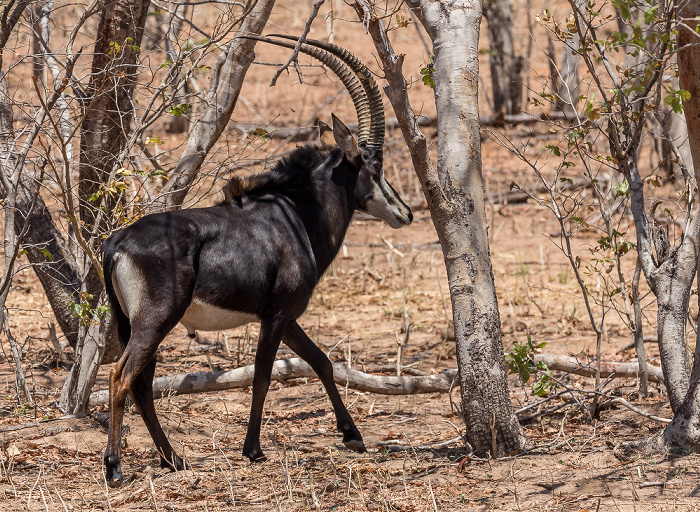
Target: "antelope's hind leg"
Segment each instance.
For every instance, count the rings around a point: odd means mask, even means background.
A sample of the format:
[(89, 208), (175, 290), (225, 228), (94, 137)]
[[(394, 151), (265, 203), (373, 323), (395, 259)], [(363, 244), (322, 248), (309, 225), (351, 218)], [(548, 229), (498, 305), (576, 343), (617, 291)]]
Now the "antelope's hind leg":
[(110, 373), (109, 407), (110, 417), (107, 448), (104, 457), (106, 480), (109, 486), (116, 487), (124, 483), (121, 467), (121, 434), (126, 396), (131, 393), (161, 454), (172, 454), (172, 450), (155, 415), (152, 392), (152, 378), (155, 365), (155, 357), (158, 346), (169, 330), (166, 326), (144, 326), (141, 321), (132, 325), (131, 337), (122, 355)]
[(332, 364), (324, 352), (316, 346), (296, 322), (291, 322), (285, 331), (283, 339), (286, 345), (311, 366), (314, 371), (318, 376), (325, 388), (334, 409), (338, 431), (343, 434), (343, 443), (348, 449), (362, 454), (367, 451), (361, 435), (343, 402), (333, 378), (333, 369)]
[(147, 364), (143, 371), (139, 374), (132, 384), (131, 393), (132, 398), (144, 421), (160, 455), (160, 466), (163, 468), (169, 468), (173, 470), (181, 470), (188, 469), (182, 458), (175, 453), (166, 436), (158, 419), (154, 404), (153, 395), (153, 380), (156, 364), (156, 359), (152, 358)]

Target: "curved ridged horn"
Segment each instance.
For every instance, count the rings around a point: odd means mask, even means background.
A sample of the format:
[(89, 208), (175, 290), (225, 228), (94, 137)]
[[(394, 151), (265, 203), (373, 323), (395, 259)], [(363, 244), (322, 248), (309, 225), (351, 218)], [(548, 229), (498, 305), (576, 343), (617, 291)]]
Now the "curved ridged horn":
[[(338, 58), (328, 51), (306, 44), (302, 44), (299, 49), (303, 53), (315, 58), (329, 68), (341, 81), (348, 91), (353, 102), (358, 118), (358, 136), (359, 142), (365, 145), (371, 136), (372, 108), (367, 96), (364, 85), (354, 71), (346, 65)], [(292, 49), (296, 47), (296, 42), (280, 41), (258, 36), (248, 35), (238, 37), (260, 41)]]
[[(367, 95), (369, 101), (371, 118), (370, 133), (367, 146), (379, 149), (383, 148), (385, 129), (384, 111), (382, 97), (378, 86), (372, 76), (370, 71), (360, 60), (347, 50), (332, 43), (311, 39), (307, 39), (305, 42), (310, 45), (324, 50), (334, 55), (350, 67), (358, 77)], [(276, 37), (295, 41), (299, 39), (292, 36), (281, 34), (270, 34), (270, 37)]]

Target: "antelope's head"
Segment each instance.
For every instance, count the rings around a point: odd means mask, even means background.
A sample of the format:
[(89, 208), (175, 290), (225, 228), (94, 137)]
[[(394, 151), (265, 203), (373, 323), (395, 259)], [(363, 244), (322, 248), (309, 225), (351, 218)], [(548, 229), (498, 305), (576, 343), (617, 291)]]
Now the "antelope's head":
[[(322, 143), (337, 144), (343, 151), (348, 161), (358, 169), (357, 179), (354, 194), (355, 203), (358, 209), (387, 222), (394, 229), (410, 224), (413, 218), (412, 212), (386, 180), (383, 168), (383, 145), (385, 129), (383, 101), (378, 87), (372, 76), (371, 72), (360, 60), (348, 51), (331, 43), (309, 39), (298, 46), (300, 51), (317, 59), (329, 68), (341, 81), (347, 89), (354, 104), (358, 119), (358, 140), (355, 139), (345, 125), (333, 115), (333, 128), (321, 128)], [(289, 48), (296, 48), (298, 38), (292, 36), (275, 34), (270, 37), (242, 36)]]
[(358, 209), (386, 222), (395, 229), (411, 224), (413, 215), (410, 209), (386, 179), (383, 167), (383, 154), (381, 148), (358, 144), (345, 124), (334, 115), (332, 115), (333, 125), (332, 129), (326, 125), (321, 125), (321, 140), (325, 143), (330, 143), (332, 138), (345, 154), (346, 158), (357, 171), (357, 176), (353, 193), (353, 199)]

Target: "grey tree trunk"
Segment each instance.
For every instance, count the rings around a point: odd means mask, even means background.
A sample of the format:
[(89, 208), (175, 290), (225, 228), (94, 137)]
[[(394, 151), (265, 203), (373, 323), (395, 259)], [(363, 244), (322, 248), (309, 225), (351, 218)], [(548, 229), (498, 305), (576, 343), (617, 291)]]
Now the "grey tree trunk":
[(394, 53), (382, 23), (366, 4), (360, 0), (354, 6), (368, 26), (384, 68), (389, 85), (385, 89), (393, 106), (428, 203), (445, 258), (452, 302), (463, 410), (468, 440), (477, 454), (499, 457), (528, 447), (528, 442), (511, 407), (501, 334), (500, 321), (489, 251), (482, 179), (477, 93), (478, 75), (478, 42), (481, 13), (480, 5), (461, 0), (448, 5), (418, 0), (409, 0), (408, 4), (432, 40), (435, 59), (435, 97), (438, 119), (438, 154), (437, 171), (432, 168), (425, 138), (418, 128), (407, 94), (406, 83), (401, 71), (403, 57)]
[(697, 263), (697, 246), (700, 239), (700, 222), (696, 214), (680, 245), (661, 252), (657, 244), (657, 256), (655, 260), (652, 248), (651, 231), (644, 207), (644, 183), (639, 173), (635, 159), (631, 150), (626, 157), (620, 157), (620, 169), (630, 183), (631, 207), (635, 222), (639, 260), (650, 288), (657, 298), (658, 310), (657, 315), (659, 348), (666, 387), (668, 392), (672, 410), (676, 413), (687, 392), (690, 375), (690, 367), (685, 346), (685, 327), (690, 294)]
[[(662, 439), (665, 447), (679, 451), (700, 450), (700, 339), (696, 339), (694, 363), (685, 387), (678, 390), (675, 394), (682, 396), (682, 401), (675, 407), (673, 420), (663, 431)], [(689, 0), (680, 7), (678, 15), (686, 25), (679, 28), (678, 41), (678, 67), (681, 88), (690, 92), (691, 96), (684, 104), (685, 118), (697, 120), (700, 116), (700, 48), (698, 44), (697, 28), (700, 15), (700, 0)], [(696, 212), (692, 230), (688, 230), (684, 239), (688, 240), (687, 261), (682, 262), (683, 281), (675, 283), (674, 289), (682, 288), (683, 296), (689, 295), (693, 276), (688, 279), (691, 268), (695, 274), (700, 245), (700, 231), (697, 227), (700, 212)], [(689, 145), (694, 166), (696, 183), (700, 183), (700, 126), (696, 122), (687, 124)], [(679, 362), (674, 361), (675, 365), (668, 370), (675, 372), (688, 371)], [(687, 307), (681, 311), (684, 326)], [(700, 273), (696, 283), (700, 288)]]
[(522, 108), (522, 91), (523, 57), (516, 55), (513, 33), (513, 10), (511, 0), (484, 0), (483, 5), (483, 14), (486, 19), (489, 38), (490, 65), (495, 115), (509, 115), (521, 113)]
[[(167, 29), (164, 38), (167, 56), (170, 61), (176, 62), (178, 58), (179, 49), (176, 45), (177, 38), (181, 31), (183, 22), (182, 19), (187, 18), (189, 6), (186, 4), (181, 4), (173, 5), (173, 1), (169, 1), (168, 6), (172, 13), (168, 18), (167, 23)], [(186, 133), (189, 129), (189, 119), (187, 115), (181, 115), (179, 116), (172, 116), (166, 123), (165, 129), (167, 133)], [(173, 100), (175, 104), (182, 104), (187, 103), (187, 83), (180, 89), (173, 87)], [(175, 77), (179, 74), (180, 68), (171, 70)]]
[[(64, 383), (58, 405), (59, 409), (66, 414), (77, 414), (83, 412), (87, 409), (90, 394), (96, 379), (99, 368), (102, 362), (106, 342), (111, 339), (116, 340), (116, 336), (111, 336), (113, 328), (113, 316), (106, 315), (102, 318), (96, 317), (86, 325), (80, 325), (79, 340), (75, 354), (75, 361)], [(106, 292), (101, 292), (97, 302), (97, 306), (107, 306)]]
[[(575, 116), (579, 93), (579, 59), (577, 55), (573, 53), (571, 49), (568, 45), (564, 45), (562, 52), (560, 75), (561, 79), (558, 89), (558, 107), (568, 116)], [(578, 37), (574, 36), (574, 41), (570, 44), (575, 48), (580, 46)]]
[[(81, 126), (80, 160), (77, 205), (81, 227), (80, 234), (84, 241), (101, 239), (99, 232), (109, 232), (105, 221), (98, 221), (99, 202), (92, 199), (104, 186), (117, 162), (116, 158), (124, 147), (130, 130), (133, 113), (132, 93), (136, 82), (136, 66), (150, 0), (125, 0), (108, 4), (102, 10), (94, 52), (88, 95), (91, 99)], [(113, 360), (122, 350), (119, 340), (112, 333), (110, 316), (100, 318), (91, 314), (89, 320), (84, 318), (79, 327), (74, 361), (61, 393), (59, 408), (69, 415), (84, 411), (101, 362), (107, 348)], [(94, 309), (107, 305), (100, 272), (95, 259), (91, 261), (85, 255), (86, 267), (82, 274), (81, 293), (91, 295), (93, 300), (87, 300)], [(62, 136), (70, 137), (71, 125), (61, 114), (69, 112), (59, 104)], [(109, 214), (115, 203), (106, 193), (102, 198)], [(72, 157), (72, 141), (65, 141), (70, 147), (69, 153)], [(47, 55), (47, 62), (52, 68), (52, 57)], [(54, 81), (60, 79), (54, 72)], [(65, 164), (70, 166), (71, 156)], [(72, 194), (72, 190), (66, 190), (65, 194)], [(48, 43), (48, 31), (44, 37)]]
[[(79, 195), (81, 201), (80, 218), (87, 230), (85, 238), (89, 239), (91, 229), (94, 225), (97, 207), (89, 198), (99, 192), (117, 163), (116, 159), (124, 147), (128, 136), (133, 115), (132, 94), (137, 78), (136, 66), (150, 0), (122, 0), (107, 3), (102, 10), (95, 43), (91, 77), (86, 93), (91, 99), (81, 126)], [(108, 212), (113, 205), (110, 201), (106, 201)]]
[[(37, 196), (32, 215), (29, 215), (34, 200), (36, 185), (32, 176), (16, 166), (24, 167), (15, 143), (14, 118), (5, 73), (1, 71), (2, 75), (0, 79), (0, 155), (3, 178), (0, 182), (3, 198), (12, 192), (8, 187), (10, 179), (16, 169), (21, 172), (14, 204), (15, 214), (14, 230), (17, 234), (23, 228), (25, 221), (29, 223), (24, 239), (28, 259), (32, 262), (34, 270), (47, 294), (48, 299), (54, 311), (58, 324), (71, 344), (75, 346), (78, 330), (78, 320), (72, 316), (67, 306), (74, 295), (80, 288), (80, 281), (75, 263), (62, 236), (41, 197)], [(29, 2), (24, 0), (15, 6), (9, 5), (6, 10), (14, 9), (10, 15), (0, 34), (0, 50), (4, 45)]]

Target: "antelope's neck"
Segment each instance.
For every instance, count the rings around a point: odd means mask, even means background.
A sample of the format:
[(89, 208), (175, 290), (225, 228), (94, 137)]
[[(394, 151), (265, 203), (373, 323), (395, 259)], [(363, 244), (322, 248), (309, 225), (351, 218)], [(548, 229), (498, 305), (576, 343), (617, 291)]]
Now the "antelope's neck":
[(331, 174), (330, 179), (316, 180), (316, 199), (319, 208), (318, 214), (313, 217), (308, 217), (304, 220), (315, 257), (319, 276), (323, 274), (335, 258), (341, 247), (355, 209), (352, 193), (354, 186), (354, 180), (345, 165), (342, 164), (326, 174)]

